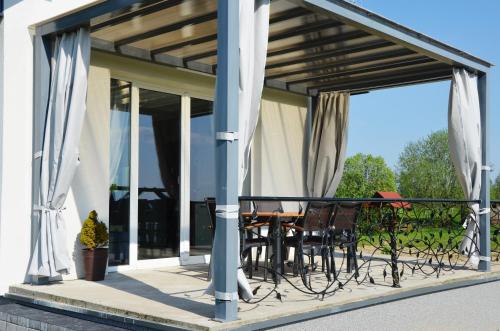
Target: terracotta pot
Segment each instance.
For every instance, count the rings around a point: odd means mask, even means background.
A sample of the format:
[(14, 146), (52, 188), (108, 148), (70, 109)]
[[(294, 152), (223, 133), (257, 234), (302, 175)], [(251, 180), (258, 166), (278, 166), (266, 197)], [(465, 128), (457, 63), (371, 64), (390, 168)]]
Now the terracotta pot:
[(83, 252), (85, 272), (85, 279), (89, 281), (97, 281), (104, 280), (108, 259), (108, 248), (97, 248), (93, 250), (85, 249), (84, 248)]

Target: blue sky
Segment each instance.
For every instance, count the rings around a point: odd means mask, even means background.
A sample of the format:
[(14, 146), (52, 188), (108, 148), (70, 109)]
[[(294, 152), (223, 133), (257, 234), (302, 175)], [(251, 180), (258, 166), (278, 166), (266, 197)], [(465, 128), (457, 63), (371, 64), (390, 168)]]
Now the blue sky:
[[(348, 151), (349, 156), (360, 152), (383, 156), (393, 169), (397, 163), (398, 156), (407, 143), (426, 136), (432, 132), (447, 127), (447, 116), (449, 89), (449, 81), (369, 92), (371, 93), (351, 97)], [(415, 1), (393, 0), (354, 0), (356, 4), (387, 18), (500, 66), (500, 0), (441, 0), (437, 1), (425, 0)], [(491, 143), (490, 158), (496, 169), (494, 175), (498, 174), (500, 169), (500, 111), (500, 97), (498, 93), (500, 86), (500, 70), (494, 66), (490, 76)]]

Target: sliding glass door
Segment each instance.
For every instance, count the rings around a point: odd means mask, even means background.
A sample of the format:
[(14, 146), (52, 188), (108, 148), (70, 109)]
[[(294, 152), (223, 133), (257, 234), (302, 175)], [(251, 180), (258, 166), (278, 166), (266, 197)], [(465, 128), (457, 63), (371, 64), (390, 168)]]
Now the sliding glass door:
[(111, 80), (110, 131), (110, 149), (109, 162), (110, 184), (109, 207), (109, 266), (125, 265), (129, 264), (129, 245), (130, 234), (129, 230), (130, 222), (130, 153), (131, 121), (131, 83), (124, 81), (113, 79)]
[(210, 254), (212, 242), (213, 228), (208, 210), (204, 199), (211, 197), (215, 197), (215, 131), (214, 126), (213, 103), (209, 101), (195, 98), (191, 98), (190, 107), (190, 206), (190, 256)]
[(179, 256), (179, 239), (180, 177), (180, 140), (181, 96), (144, 89), (139, 89), (139, 141), (138, 212), (138, 260), (174, 257)]
[(184, 263), (198, 263), (203, 261), (200, 256), (210, 254), (213, 234), (211, 220), (205, 202), (206, 198), (215, 197), (215, 151), (213, 103), (207, 100), (151, 88), (125, 80), (111, 79), (109, 167), (110, 171), (109, 206), (110, 253), (109, 264), (113, 270), (137, 266), (157, 266)]

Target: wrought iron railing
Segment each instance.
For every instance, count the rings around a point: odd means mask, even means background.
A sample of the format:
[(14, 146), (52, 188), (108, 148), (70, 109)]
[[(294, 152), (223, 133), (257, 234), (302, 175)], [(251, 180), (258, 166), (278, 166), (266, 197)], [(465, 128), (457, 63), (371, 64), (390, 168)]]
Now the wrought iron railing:
[[(300, 217), (285, 215), (284, 219), (279, 220), (280, 214), (276, 212), (275, 220), (270, 222), (277, 225), (275, 231), (269, 230), (271, 238), (280, 232), (279, 243), (288, 248), (287, 240), (298, 253), (293, 255), (286, 264), (288, 269), (277, 263), (276, 254), (286, 256), (286, 249), (277, 251), (274, 247), (270, 248), (269, 264), (262, 263), (256, 268), (254, 263), (251, 267), (269, 273), (276, 285), (271, 292), (281, 299), (278, 289), (279, 279), (284, 280), (301, 292), (323, 296), (333, 294), (348, 283), (360, 284), (364, 282), (376, 283), (376, 279), (392, 278), (392, 286), (400, 287), (404, 278), (420, 275), (439, 277), (444, 272), (456, 269), (469, 267), (475, 258), (479, 258), (479, 250), (477, 245), (479, 232), (479, 218), (472, 206), (480, 201), (440, 199), (325, 199), (269, 197), (241, 197), (239, 201), (281, 201), (285, 211), (295, 211)], [(329, 224), (309, 235), (322, 238), (315, 249), (318, 257), (311, 257), (311, 251), (305, 250), (288, 238), (303, 236), (300, 222), (307, 210), (307, 203), (320, 202), (331, 206), (332, 213)], [(341, 205), (356, 205), (359, 210), (356, 220), (355, 239), (355, 260), (349, 247), (336, 239), (335, 228), (335, 207)], [(492, 261), (499, 261), (499, 223), (500, 201), (492, 201), (491, 241)], [(263, 222), (258, 210), (252, 214), (251, 219), (242, 220), (242, 236), (257, 238), (265, 238), (267, 234), (243, 225), (255, 222)], [(272, 238), (267, 243), (273, 246), (279, 242)], [(347, 264), (354, 265), (352, 272), (347, 272)], [(243, 261), (243, 266), (247, 271), (250, 266), (247, 261)], [(301, 281), (299, 286), (294, 279), (299, 276)], [(262, 296), (250, 302), (262, 300)], [(248, 259), (248, 255), (243, 254), (243, 259)]]
[(491, 225), (490, 229), (491, 239), (491, 257), (493, 262), (500, 262), (500, 200), (491, 200), (491, 212), (490, 217)]

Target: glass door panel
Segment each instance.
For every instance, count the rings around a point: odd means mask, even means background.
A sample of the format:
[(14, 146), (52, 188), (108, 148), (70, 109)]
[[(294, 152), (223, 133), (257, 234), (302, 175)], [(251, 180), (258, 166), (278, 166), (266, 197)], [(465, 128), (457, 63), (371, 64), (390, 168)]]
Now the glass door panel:
[(144, 89), (139, 89), (139, 157), (138, 196), (138, 260), (174, 257), (179, 257), (180, 218), (179, 220), (180, 196), (179, 176), (180, 172), (180, 142), (181, 96)]
[(190, 146), (190, 245), (190, 255), (194, 256), (199, 255), (210, 254), (212, 243), (212, 228), (209, 213), (204, 201), (208, 197), (215, 197), (215, 137), (213, 106), (213, 102), (194, 98), (191, 98), (191, 118), (190, 125), (191, 129)]
[(110, 185), (109, 208), (109, 231), (110, 235), (109, 244), (109, 266), (129, 264), (129, 240), (130, 236), (129, 229), (130, 191), (130, 172), (131, 106), (131, 83), (114, 79), (111, 82), (110, 129)]

